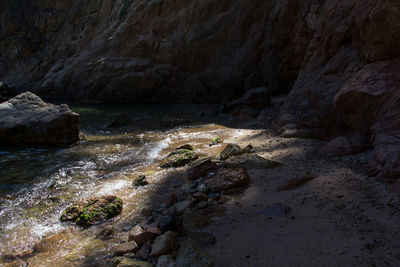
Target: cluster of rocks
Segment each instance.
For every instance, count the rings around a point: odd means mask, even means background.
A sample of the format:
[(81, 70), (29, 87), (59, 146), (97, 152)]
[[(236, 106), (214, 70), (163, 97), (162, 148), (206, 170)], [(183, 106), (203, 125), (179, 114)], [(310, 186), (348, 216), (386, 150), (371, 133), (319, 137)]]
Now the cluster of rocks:
[[(245, 168), (238, 166), (229, 168), (225, 165), (231, 158), (242, 157), (254, 154), (250, 145), (243, 149), (235, 144), (228, 144), (220, 154), (218, 159), (205, 158), (194, 161), (186, 169), (188, 182), (175, 186), (173, 191), (165, 195), (165, 201), (150, 206), (142, 207), (140, 219), (122, 231), (115, 225), (111, 224), (98, 231), (96, 238), (100, 240), (111, 240), (110, 247), (106, 250), (108, 262), (117, 267), (138, 266), (144, 267), (151, 266), (165, 267), (182, 266), (213, 266), (213, 261), (204, 249), (216, 242), (215, 237), (210, 233), (200, 230), (208, 225), (210, 218), (224, 209), (222, 205), (231, 200), (230, 194), (244, 189), (250, 182), (250, 178)], [(122, 209), (122, 200), (115, 197), (109, 196), (100, 198), (83, 201), (67, 209), (61, 217), (63, 221), (74, 221), (79, 224), (90, 225), (111, 217), (98, 217), (82, 221), (87, 214), (94, 215), (94, 210), (99, 211), (99, 203), (106, 203), (100, 207), (107, 210), (111, 203), (118, 202)], [(166, 159), (176, 155), (176, 151), (187, 150), (193, 152), (193, 147), (189, 145), (177, 147)], [(134, 180), (136, 188), (148, 184), (143, 175)], [(183, 165), (170, 165), (169, 167), (180, 167)], [(269, 167), (278, 166), (269, 163)], [(113, 216), (118, 214), (113, 212)]]
[[(186, 169), (187, 176), (191, 182), (182, 185), (176, 188), (167, 198), (168, 200), (153, 208), (145, 207), (140, 213), (146, 217), (146, 222), (134, 226), (129, 230), (126, 242), (117, 245), (114, 251), (113, 266), (149, 266), (153, 264), (160, 267), (173, 266), (213, 266), (213, 261), (202, 248), (215, 244), (215, 239), (212, 234), (198, 230), (206, 226), (209, 221), (210, 214), (223, 204), (230, 200), (229, 194), (245, 188), (250, 182), (250, 178), (244, 167), (229, 167), (225, 166), (229, 159), (247, 154), (251, 155), (251, 145), (243, 149), (234, 144), (228, 144), (219, 156), (218, 161), (207, 158), (196, 160)], [(178, 148), (166, 157), (169, 159), (176, 154), (176, 151), (185, 150), (194, 151), (190, 144)], [(182, 165), (171, 164), (167, 167), (181, 167)], [(273, 167), (278, 165), (269, 163), (268, 167)]]

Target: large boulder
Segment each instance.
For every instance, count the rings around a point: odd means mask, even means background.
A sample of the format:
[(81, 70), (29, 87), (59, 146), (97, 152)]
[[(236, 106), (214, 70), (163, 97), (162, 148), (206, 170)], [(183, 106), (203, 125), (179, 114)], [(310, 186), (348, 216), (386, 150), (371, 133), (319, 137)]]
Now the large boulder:
[(68, 144), (73, 143), (79, 140), (79, 115), (71, 111), (67, 105), (55, 105), (46, 103), (37, 96), (29, 92), (27, 92), (17, 96), (6, 102), (0, 104), (0, 143), (7, 144), (21, 144), (25, 143), (34, 144)]

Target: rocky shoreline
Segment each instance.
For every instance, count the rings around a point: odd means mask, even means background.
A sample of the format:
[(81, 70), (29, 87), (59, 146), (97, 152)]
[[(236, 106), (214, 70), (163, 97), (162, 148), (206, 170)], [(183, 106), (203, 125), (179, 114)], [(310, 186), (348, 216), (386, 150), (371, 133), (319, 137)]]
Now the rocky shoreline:
[[(81, 244), (69, 244), (70, 236), (63, 232), (47, 237), (35, 245), (32, 251), (18, 255), (3, 257), (9, 266), (44, 266), (49, 252), (66, 243), (75, 248), (66, 251), (56, 263), (60, 266), (237, 266), (263, 266), (267, 258), (271, 265), (318, 262), (327, 264), (334, 260), (346, 264), (364, 263), (369, 260), (379, 266), (384, 262), (398, 262), (389, 252), (397, 251), (389, 237), (399, 235), (394, 229), (382, 233), (379, 224), (400, 219), (395, 213), (397, 209), (398, 198), (383, 184), (378, 185), (362, 171), (368, 160), (369, 152), (352, 156), (322, 157), (316, 152), (326, 143), (317, 140), (293, 138), (283, 139), (273, 134), (271, 130), (267, 132), (260, 130), (235, 130), (235, 134), (218, 144), (218, 154), (204, 156), (201, 150), (182, 144), (176, 146), (177, 150), (192, 150), (201, 158), (180, 168), (167, 168), (166, 178), (178, 181), (173, 183), (163, 182), (154, 189), (158, 192), (135, 211), (122, 217), (105, 218), (95, 223), (96, 227), (76, 228), (89, 239)], [(148, 187), (154, 182), (145, 175), (131, 177), (133, 191)], [(172, 149), (165, 157), (177, 155)], [(124, 205), (129, 203), (129, 198), (122, 198)], [(159, 159), (155, 164), (162, 165), (164, 159)], [(293, 253), (288, 257), (283, 257), (286, 251)], [(320, 240), (326, 240), (326, 245), (319, 244)], [(261, 122), (252, 120), (253, 126)], [(293, 244), (300, 244), (295, 250)], [(275, 251), (274, 246), (281, 248)]]

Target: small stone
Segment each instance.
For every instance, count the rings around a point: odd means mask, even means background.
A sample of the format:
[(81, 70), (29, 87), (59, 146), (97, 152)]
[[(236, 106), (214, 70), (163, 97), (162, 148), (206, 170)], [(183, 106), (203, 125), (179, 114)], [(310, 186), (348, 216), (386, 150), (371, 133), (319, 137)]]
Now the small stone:
[(141, 209), (141, 213), (142, 215), (147, 217), (152, 215), (153, 210), (152, 207), (148, 206), (146, 206)]
[(145, 175), (141, 175), (134, 179), (133, 183), (132, 181), (132, 186), (136, 187), (148, 185), (148, 181), (147, 183), (146, 177)]
[(124, 257), (130, 258), (134, 259), (136, 256), (136, 254), (135, 253), (127, 253), (122, 256)]
[(191, 166), (187, 171), (187, 172), (189, 179), (194, 180), (198, 179), (200, 177), (204, 176), (218, 168), (215, 162), (211, 161), (211, 159), (207, 158), (206, 159), (202, 159), (194, 162)]
[(120, 256), (125, 254), (128, 253), (134, 253), (138, 250), (138, 246), (135, 241), (125, 242), (127, 243), (118, 244), (118, 245), (114, 247), (114, 255)]
[(97, 235), (96, 237), (103, 240), (107, 240), (111, 238), (113, 234), (114, 231), (112, 226), (110, 225), (108, 225), (100, 231)]
[(152, 267), (152, 264), (147, 262), (135, 260), (127, 257), (125, 257), (119, 256), (121, 257), (116, 257), (112, 259), (111, 266), (114, 267)]
[(157, 237), (154, 242), (151, 253), (151, 256), (158, 256), (170, 253), (174, 248), (175, 244), (175, 233), (171, 231), (168, 231), (162, 235)]
[(205, 184), (214, 192), (218, 192), (246, 186), (250, 183), (250, 178), (248, 174), (245, 169), (241, 168), (222, 168), (217, 171), (214, 177), (205, 181)]
[(243, 155), (245, 153), (250, 153), (253, 148), (254, 147), (250, 144), (248, 145), (244, 148), (242, 150)]
[(220, 158), (221, 160), (225, 160), (229, 158), (231, 156), (239, 155), (243, 152), (242, 151), (241, 147), (236, 144), (228, 144), (225, 148), (220, 154)]
[(144, 260), (148, 260), (150, 252), (150, 241), (144, 243), (141, 247), (136, 253), (136, 258), (138, 258)]
[(161, 234), (160, 230), (158, 228), (154, 227), (149, 227), (145, 230), (144, 228), (139, 225), (137, 225), (131, 229), (129, 233), (129, 238), (130, 242), (132, 240), (134, 241), (139, 245), (143, 244), (154, 239), (157, 235)]
[(186, 200), (179, 202), (174, 205), (176, 209), (176, 211), (178, 214), (182, 214), (185, 210), (191, 207), (193, 203), (192, 202), (191, 200)]

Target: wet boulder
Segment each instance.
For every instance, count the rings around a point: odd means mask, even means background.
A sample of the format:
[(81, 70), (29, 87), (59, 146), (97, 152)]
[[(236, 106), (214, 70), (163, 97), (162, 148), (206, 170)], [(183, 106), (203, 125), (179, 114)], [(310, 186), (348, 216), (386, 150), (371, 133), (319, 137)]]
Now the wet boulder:
[(122, 210), (123, 204), (122, 200), (118, 197), (114, 196), (104, 196), (102, 197), (97, 197), (86, 200), (83, 200), (78, 202), (72, 206), (68, 207), (63, 213), (60, 219), (64, 222), (69, 221), (74, 222), (79, 225), (92, 225), (100, 223), (105, 220), (110, 219), (120, 214)]
[(226, 190), (234, 189), (243, 187), (247, 186), (250, 182), (250, 178), (248, 174), (245, 169), (241, 168), (222, 168), (217, 170), (215, 174), (212, 178), (208, 179), (204, 182), (209, 189), (214, 192), (218, 192)]
[(212, 161), (208, 158), (204, 159), (202, 159), (197, 161), (193, 163), (187, 171), (187, 174), (191, 180), (195, 180), (201, 177), (207, 176), (210, 172), (214, 171), (217, 167), (216, 163)]
[(132, 183), (132, 186), (137, 187), (148, 185), (148, 183), (146, 179), (146, 176), (144, 175), (140, 175), (134, 179)]
[(67, 105), (55, 105), (44, 102), (37, 96), (29, 92), (26, 92), (15, 97), (6, 102), (0, 104), (0, 143), (11, 144), (19, 144), (23, 143), (36, 144), (70, 144), (79, 140), (79, 115), (71, 111)]
[(185, 166), (185, 165), (198, 159), (198, 155), (194, 152), (192, 147), (190, 145), (186, 145), (176, 149), (167, 156), (159, 165), (163, 168), (173, 168)]

